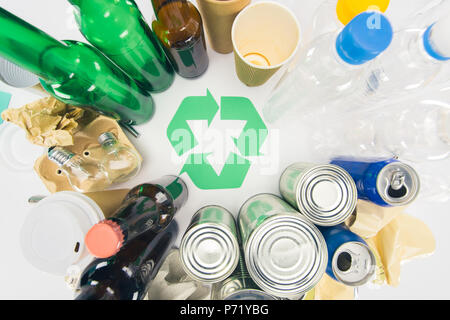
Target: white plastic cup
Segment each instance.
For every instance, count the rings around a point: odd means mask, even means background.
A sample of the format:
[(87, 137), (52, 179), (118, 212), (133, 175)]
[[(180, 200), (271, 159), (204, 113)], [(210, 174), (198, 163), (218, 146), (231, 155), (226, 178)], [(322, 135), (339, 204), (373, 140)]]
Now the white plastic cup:
[(85, 235), (92, 226), (104, 219), (103, 213), (99, 206), (90, 198), (80, 193), (64, 191), (55, 194), (45, 198), (36, 204), (30, 211), (22, 228), (20, 236), (23, 255), (29, 263), (38, 269), (45, 272), (57, 275), (66, 275), (73, 266), (79, 264), (85, 264), (86, 258), (89, 258), (89, 254), (85, 246), (84, 239)]

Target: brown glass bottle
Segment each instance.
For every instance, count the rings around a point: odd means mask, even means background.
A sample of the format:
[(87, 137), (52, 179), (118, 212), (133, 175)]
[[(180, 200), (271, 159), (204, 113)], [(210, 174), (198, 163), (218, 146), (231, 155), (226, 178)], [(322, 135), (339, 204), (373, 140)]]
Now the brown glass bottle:
[(156, 17), (152, 24), (153, 30), (162, 44), (167, 56), (176, 72), (181, 76), (185, 78), (192, 78), (200, 76), (207, 70), (209, 62), (207, 51), (202, 19), (200, 14), (196, 7), (188, 1), (184, 0), (152, 0), (152, 3)]

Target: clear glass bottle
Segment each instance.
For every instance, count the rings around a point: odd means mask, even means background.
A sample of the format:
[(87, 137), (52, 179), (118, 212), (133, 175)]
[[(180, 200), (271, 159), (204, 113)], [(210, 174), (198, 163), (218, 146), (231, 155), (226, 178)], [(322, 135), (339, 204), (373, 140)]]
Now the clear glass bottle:
[(60, 168), (61, 172), (65, 174), (70, 184), (76, 192), (87, 192), (102, 191), (108, 188), (112, 184), (105, 170), (98, 162), (86, 159), (63, 148), (59, 147), (53, 147), (48, 149), (48, 159), (57, 164)]
[(99, 136), (98, 140), (101, 150), (101, 164), (110, 179), (114, 184), (126, 182), (134, 177), (139, 173), (141, 166), (141, 159), (137, 153), (132, 148), (125, 145), (118, 141), (117, 137), (111, 132), (105, 132)]

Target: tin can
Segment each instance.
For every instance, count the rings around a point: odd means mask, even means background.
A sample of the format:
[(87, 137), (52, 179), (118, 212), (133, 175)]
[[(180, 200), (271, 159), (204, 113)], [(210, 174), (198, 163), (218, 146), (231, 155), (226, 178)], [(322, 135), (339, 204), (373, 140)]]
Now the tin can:
[(238, 266), (230, 277), (219, 283), (213, 284), (211, 296), (213, 300), (278, 300), (278, 298), (265, 292), (259, 288), (250, 276), (245, 266), (245, 263), (241, 255)]
[(322, 277), (325, 271), (327, 258), (327, 252), (325, 240), (317, 228), (287, 203), (275, 195), (267, 194), (261, 194), (251, 198), (244, 203), (240, 210), (238, 222), (241, 235), (246, 267), (251, 277), (260, 288), (272, 295), (283, 298), (298, 299), (315, 286)]
[(352, 178), (346, 171), (335, 165), (316, 165), (308, 163), (297, 163), (290, 166), (285, 170), (280, 179), (280, 190), (281, 194), (286, 201), (296, 208), (307, 218), (316, 225), (325, 226), (332, 226), (337, 225), (343, 222), (354, 212), (357, 202), (357, 190), (354, 182)]
[(199, 210), (193, 217), (187, 230), (182, 239), (180, 247), (180, 255), (183, 267), (187, 274), (196, 280), (207, 283), (212, 283), (219, 282), (229, 277), (236, 268), (239, 261), (239, 245), (235, 220), (231, 213), (222, 207), (216, 206), (208, 206)]
[(380, 206), (390, 207), (395, 206), (403, 206), (409, 204), (417, 197), (420, 187), (420, 181), (417, 172), (411, 167), (395, 159), (382, 160), (376, 159), (367, 159), (361, 160), (343, 159), (339, 158), (332, 161), (331, 163), (339, 166), (348, 171), (354, 180), (358, 191), (358, 198), (370, 201)]
[(351, 231), (343, 224), (342, 225), (331, 227), (319, 227), (327, 243), (328, 255), (328, 263), (326, 273), (335, 280), (349, 286), (355, 287), (363, 285), (371, 280), (374, 276), (376, 269), (376, 258), (367, 244), (363, 239)]

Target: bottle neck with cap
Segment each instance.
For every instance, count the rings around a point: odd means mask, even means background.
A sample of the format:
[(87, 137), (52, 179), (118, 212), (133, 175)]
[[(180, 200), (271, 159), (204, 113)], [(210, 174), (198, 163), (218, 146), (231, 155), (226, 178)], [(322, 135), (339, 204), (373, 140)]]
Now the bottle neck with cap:
[(440, 62), (444, 62), (450, 60), (450, 13), (448, 16), (438, 21), (427, 28), (424, 33), (422, 37), (423, 41), (423, 45), (427, 54), (434, 59)]

